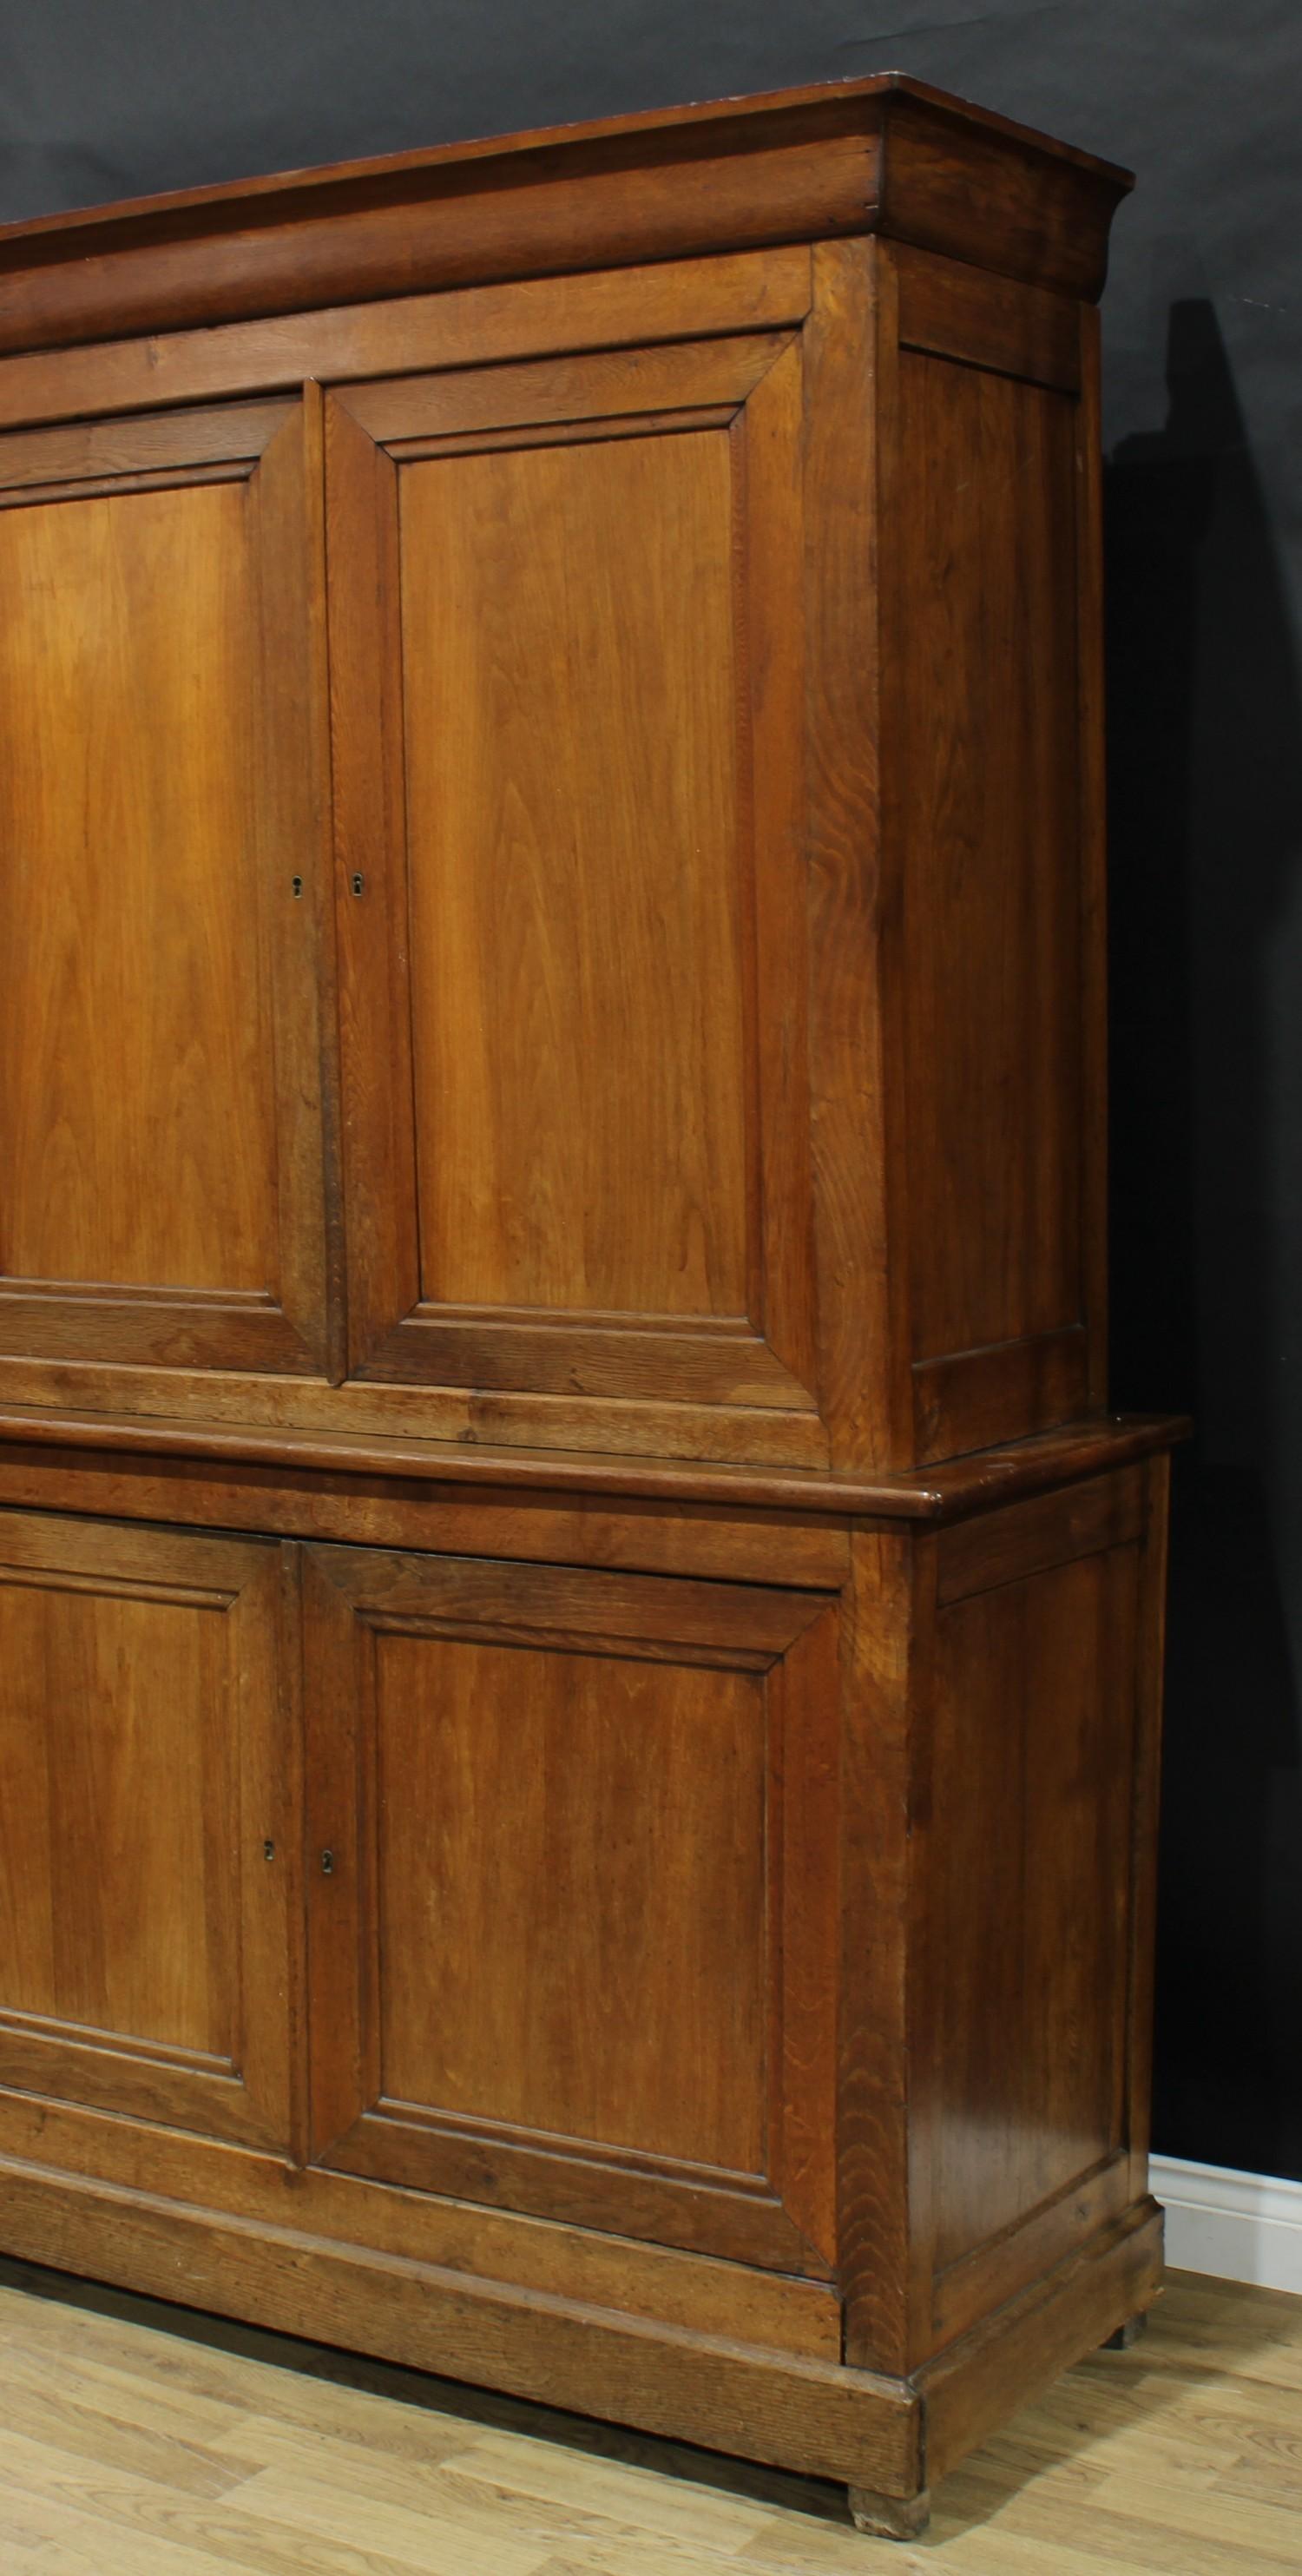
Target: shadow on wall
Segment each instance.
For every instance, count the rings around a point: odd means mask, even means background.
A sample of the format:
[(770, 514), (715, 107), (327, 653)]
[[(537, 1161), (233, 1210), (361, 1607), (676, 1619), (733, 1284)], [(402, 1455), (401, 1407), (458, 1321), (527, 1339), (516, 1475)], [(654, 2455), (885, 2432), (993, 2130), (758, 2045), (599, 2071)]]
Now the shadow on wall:
[(1267, 514), (1212, 305), (1190, 300), (1171, 309), (1165, 429), (1122, 441), (1106, 472), (1113, 1062), (1112, 1208), (1115, 1402), (1193, 1411), (1198, 1437), (1176, 1462), (1159, 1923), (1155, 2148), (1167, 2154), (1302, 2178), (1302, 1734), (1280, 1590), (1284, 1317), (1271, 1209), (1273, 1143), (1289, 1106), (1273, 1095), (1268, 966), (1302, 832), (1302, 694)]

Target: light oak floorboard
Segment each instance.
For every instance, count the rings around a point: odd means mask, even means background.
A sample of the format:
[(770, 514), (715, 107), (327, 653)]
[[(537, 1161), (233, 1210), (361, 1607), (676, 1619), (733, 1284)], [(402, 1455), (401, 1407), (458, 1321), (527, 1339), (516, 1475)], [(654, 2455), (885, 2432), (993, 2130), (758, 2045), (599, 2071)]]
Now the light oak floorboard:
[(1065, 2376), (941, 2485), (929, 2534), (906, 2548), (850, 2529), (840, 2491), (205, 2317), (201, 2318), (0, 2259), (0, 2567), (16, 2576), (413, 2576), (814, 2576), (943, 2568), (964, 2576), (1270, 2576), (1302, 2566), (1302, 2299), (1175, 2274), (1144, 2338), (1127, 2354), (1098, 2354)]

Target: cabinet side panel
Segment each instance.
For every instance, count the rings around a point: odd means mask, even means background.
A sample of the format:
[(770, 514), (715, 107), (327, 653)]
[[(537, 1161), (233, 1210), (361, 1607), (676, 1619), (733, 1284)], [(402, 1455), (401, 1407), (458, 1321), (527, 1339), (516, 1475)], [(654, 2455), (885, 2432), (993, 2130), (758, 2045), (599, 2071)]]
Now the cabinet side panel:
[(259, 1050), (264, 1028), (246, 921), (257, 900), (252, 880), (253, 616), (243, 488), (230, 485), (19, 507), (0, 515), (0, 735), (7, 919), (0, 1014), (0, 1270), (15, 1279), (269, 1290), (277, 1275), (272, 1107)]
[(1082, 805), (1078, 660), (1078, 401), (1070, 391), (907, 345), (900, 353), (898, 500), (892, 539), (899, 621), (890, 728), (895, 826), (903, 853), (914, 1386), (918, 1456), (938, 1456), (1032, 1431), (1071, 1414), (1085, 1393), (1086, 1345), (1082, 1259)]
[(1141, 1723), (1140, 1679), (1152, 1606), (1144, 1581), (1146, 1527), (1115, 1537), (1138, 1493), (1120, 1478), (1115, 1511), (1078, 1532), (1074, 1556), (1047, 1563), (1068, 1544), (1061, 1497), (1047, 1498), (1035, 1521), (1012, 1511), (1006, 1564), (981, 1568), (958, 1529), (942, 1542), (927, 1769), (928, 1930), (920, 1991), (926, 2050), (918, 2107), (927, 2132), (935, 2344), (946, 2342), (1129, 2206), (1131, 1955), (1137, 1904), (1135, 1829)]

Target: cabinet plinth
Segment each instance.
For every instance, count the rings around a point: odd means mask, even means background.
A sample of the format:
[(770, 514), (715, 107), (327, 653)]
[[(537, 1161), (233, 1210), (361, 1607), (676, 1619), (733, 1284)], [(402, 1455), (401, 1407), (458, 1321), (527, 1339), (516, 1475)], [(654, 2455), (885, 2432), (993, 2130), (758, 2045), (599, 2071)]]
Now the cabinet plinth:
[(14, 931), (0, 973), (0, 2245), (57, 2265), (211, 2307), (846, 2483), (864, 2528), (916, 2532), (935, 2480), (1040, 2381), (1141, 2314), (1160, 2281), (1160, 2218), (1147, 2194), (1147, 2073), (1167, 1455), (1178, 1425), (1106, 1415), (1096, 295), (1123, 173), (893, 76), (58, 219), (0, 233), (0, 880)]

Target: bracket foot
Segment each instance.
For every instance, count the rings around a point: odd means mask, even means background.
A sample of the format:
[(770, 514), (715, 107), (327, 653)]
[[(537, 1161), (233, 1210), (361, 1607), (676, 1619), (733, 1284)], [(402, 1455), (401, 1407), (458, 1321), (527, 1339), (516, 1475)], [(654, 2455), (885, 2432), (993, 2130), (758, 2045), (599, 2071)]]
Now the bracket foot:
[(882, 2537), (903, 2540), (916, 2538), (925, 2531), (930, 2517), (930, 2496), (926, 2490), (911, 2498), (891, 2497), (867, 2488), (850, 2486), (847, 2491), (850, 2514), (856, 2529)]
[(1147, 2328), (1147, 2313), (1139, 2312), (1129, 2318), (1110, 2336), (1100, 2345), (1102, 2350), (1128, 2350), (1138, 2341)]

